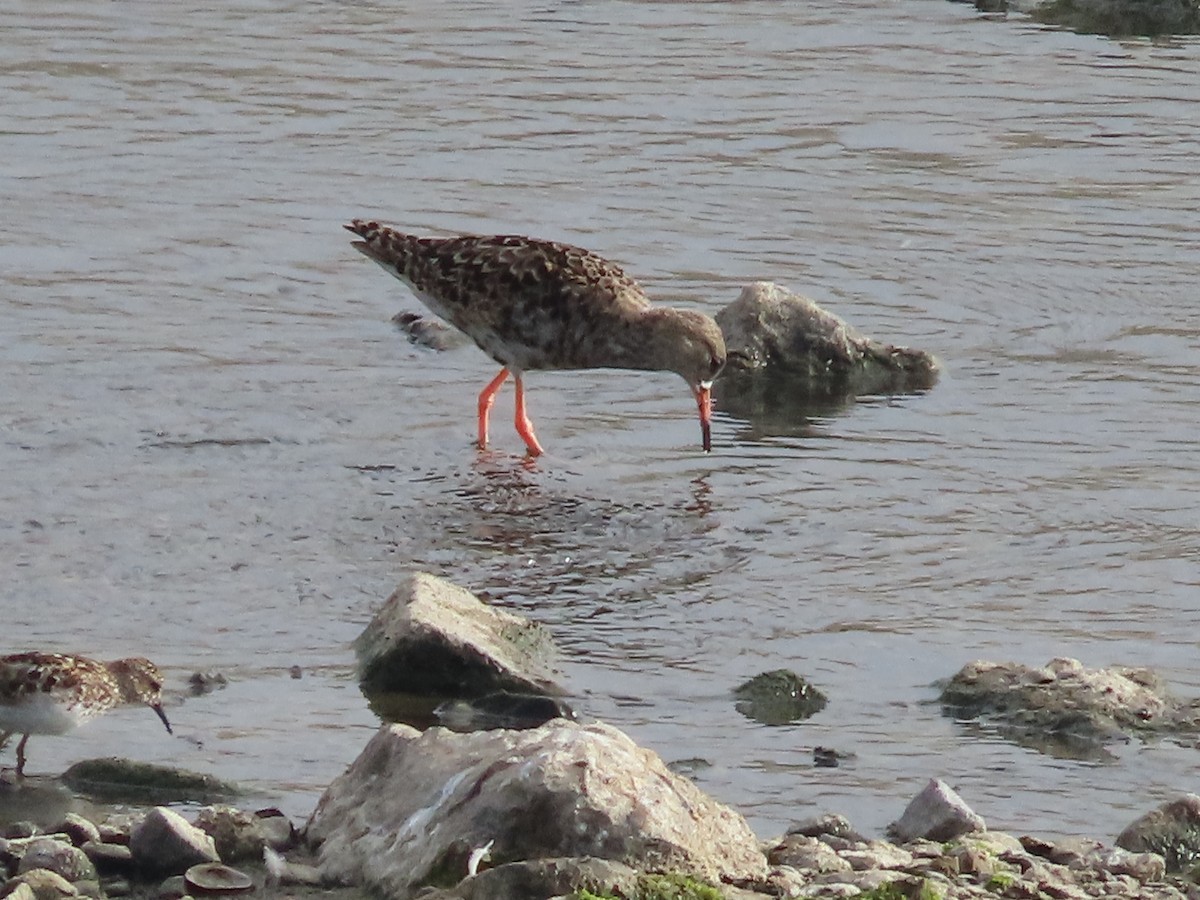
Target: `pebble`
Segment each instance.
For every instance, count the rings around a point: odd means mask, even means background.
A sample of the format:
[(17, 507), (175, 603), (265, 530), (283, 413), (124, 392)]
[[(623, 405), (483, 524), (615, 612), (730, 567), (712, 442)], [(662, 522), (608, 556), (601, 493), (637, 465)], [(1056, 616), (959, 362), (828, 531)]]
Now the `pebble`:
[(189, 823), (179, 814), (163, 807), (155, 807), (148, 812), (142, 823), (135, 827), (130, 836), (130, 848), (139, 867), (145, 871), (166, 875), (181, 873), (189, 867), (202, 862), (218, 862), (219, 858), (212, 837)]
[(17, 868), (18, 875), (37, 870), (46, 870), (61, 876), (65, 880), (72, 883), (97, 880), (96, 868), (84, 852), (67, 842), (48, 837), (41, 837), (30, 842), (26, 847)]

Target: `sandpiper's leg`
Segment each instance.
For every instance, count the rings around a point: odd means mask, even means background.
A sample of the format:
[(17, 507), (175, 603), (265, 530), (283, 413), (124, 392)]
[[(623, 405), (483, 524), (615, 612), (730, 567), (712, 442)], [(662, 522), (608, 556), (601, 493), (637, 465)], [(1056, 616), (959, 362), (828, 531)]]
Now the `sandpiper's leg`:
[(702, 433), (702, 448), (706, 453), (711, 451), (711, 425), (712, 409), (711, 390), (709, 384), (702, 384), (693, 389), (697, 401)]
[(22, 777), (26, 759), (25, 750), (30, 734), (24, 734), (17, 746), (17, 764), (16, 773), (18, 777)]
[(544, 451), (533, 430), (532, 423), (528, 417), (526, 409), (522, 376), (518, 373), (515, 377), (516, 396), (515, 407), (515, 424), (517, 432), (524, 440), (531, 456), (541, 455)]
[(509, 374), (508, 368), (502, 368), (499, 373), (481, 392), (478, 399), (478, 444), (480, 449), (486, 449), (488, 441), (488, 417), (496, 395), (507, 378)]

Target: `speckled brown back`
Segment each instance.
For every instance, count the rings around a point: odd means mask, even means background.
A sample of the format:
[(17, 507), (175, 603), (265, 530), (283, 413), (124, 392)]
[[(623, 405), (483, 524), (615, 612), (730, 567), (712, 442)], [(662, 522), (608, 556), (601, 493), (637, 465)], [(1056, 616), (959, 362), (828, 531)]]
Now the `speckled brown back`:
[(0, 657), (0, 703), (19, 703), (38, 693), (52, 694), (64, 698), (68, 706), (85, 705), (99, 713), (120, 703), (120, 691), (117, 681), (103, 664), (85, 657), (62, 654), (29, 652)]
[(407, 283), (431, 310), (473, 338), (482, 349), (501, 363), (518, 369), (579, 368), (627, 364), (623, 359), (612, 359), (651, 304), (639, 285), (618, 266), (589, 251), (571, 245), (512, 235), (423, 238), (402, 233), (373, 222), (356, 221), (345, 227), (364, 239), (354, 246)]

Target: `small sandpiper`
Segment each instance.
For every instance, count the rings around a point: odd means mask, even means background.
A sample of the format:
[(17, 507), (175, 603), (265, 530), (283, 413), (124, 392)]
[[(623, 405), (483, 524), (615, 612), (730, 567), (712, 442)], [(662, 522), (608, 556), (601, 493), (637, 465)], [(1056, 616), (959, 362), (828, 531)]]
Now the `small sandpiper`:
[(702, 313), (652, 305), (640, 286), (617, 265), (589, 251), (566, 244), (511, 235), (492, 236), (416, 237), (373, 222), (354, 220), (344, 228), (363, 238), (352, 245), (406, 284), (431, 311), (465, 333), (503, 367), (478, 396), (478, 445), (484, 449), (488, 441), (488, 417), (496, 395), (511, 372), (516, 388), (515, 426), (533, 457), (543, 452), (526, 411), (523, 373), (532, 370), (611, 368), (676, 372), (688, 382), (698, 405), (704, 451), (711, 450), (711, 384), (726, 362), (724, 338), (714, 319)]
[(141, 703), (153, 709), (171, 734), (172, 728), (162, 707), (162, 679), (156, 667), (147, 658), (135, 657), (104, 663), (82, 656), (51, 653), (30, 652), (0, 656), (0, 749), (16, 732), (23, 735), (17, 746), (17, 776), (23, 776), (26, 759), (25, 751), (30, 734), (63, 734), (118, 705)]

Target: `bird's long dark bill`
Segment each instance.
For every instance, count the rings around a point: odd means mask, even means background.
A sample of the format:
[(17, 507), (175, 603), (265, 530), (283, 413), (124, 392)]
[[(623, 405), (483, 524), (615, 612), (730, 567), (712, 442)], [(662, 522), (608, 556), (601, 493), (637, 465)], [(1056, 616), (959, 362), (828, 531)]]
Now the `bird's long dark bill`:
[(173, 734), (173, 730), (161, 705), (155, 705), (151, 707), (156, 713), (166, 728), (169, 734)]
[(705, 452), (711, 452), (711, 423), (712, 409), (710, 388), (701, 385), (694, 388), (699, 411), (702, 435), (702, 447)]

